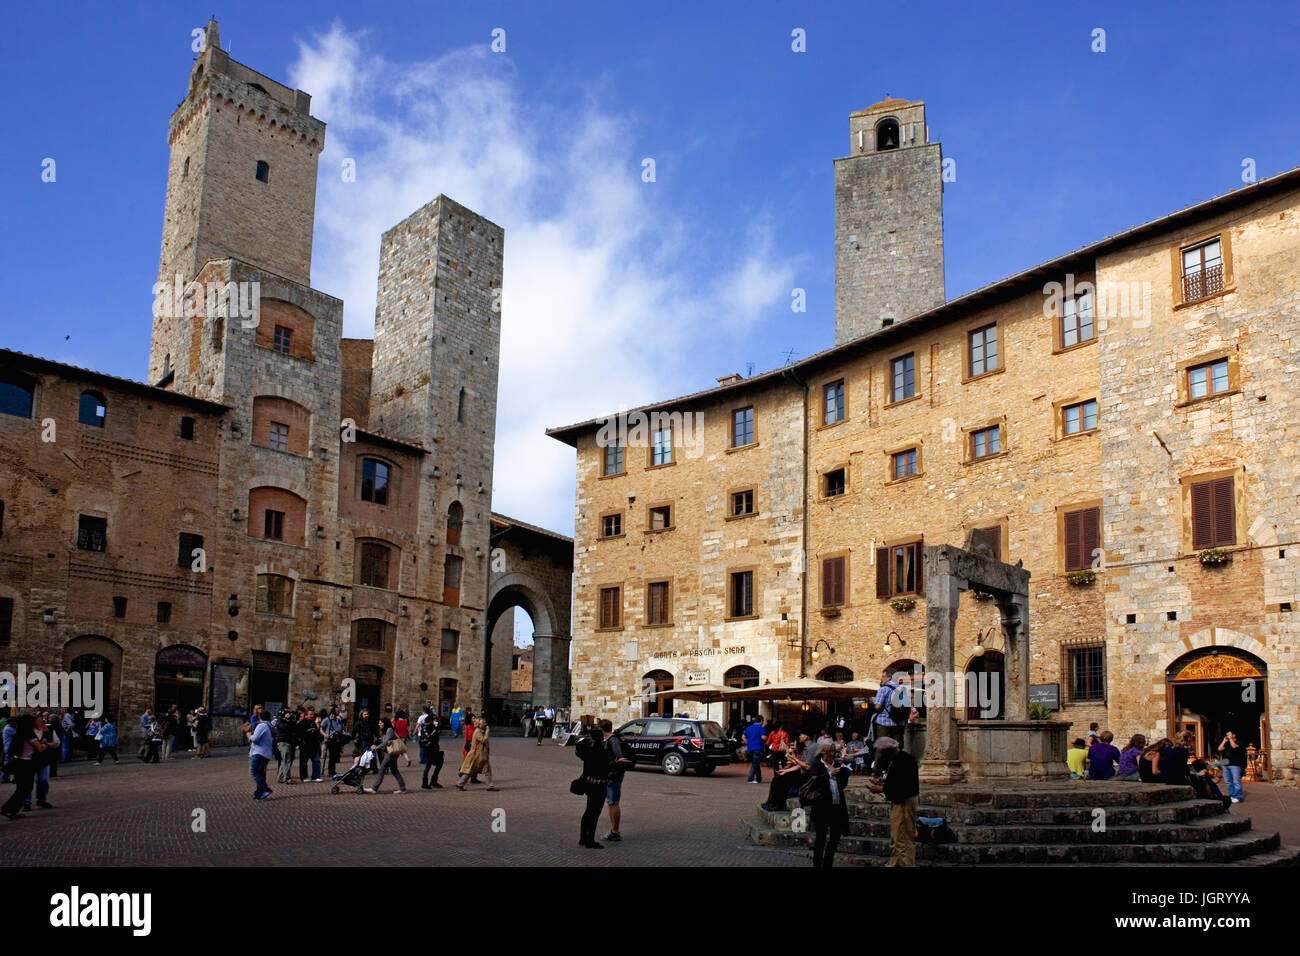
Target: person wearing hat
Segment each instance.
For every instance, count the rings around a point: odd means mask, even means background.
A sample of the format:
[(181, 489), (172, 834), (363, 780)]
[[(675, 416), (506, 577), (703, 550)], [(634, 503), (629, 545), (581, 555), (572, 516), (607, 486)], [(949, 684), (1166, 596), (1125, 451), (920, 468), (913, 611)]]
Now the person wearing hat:
[(902, 749), (898, 741), (892, 737), (884, 736), (877, 739), (874, 746), (876, 758), (872, 776), (868, 782), (868, 788), (874, 793), (882, 793), (890, 803), (891, 856), (886, 866), (915, 867), (915, 830), (918, 806), (919, 784), (918, 766), (914, 757)]

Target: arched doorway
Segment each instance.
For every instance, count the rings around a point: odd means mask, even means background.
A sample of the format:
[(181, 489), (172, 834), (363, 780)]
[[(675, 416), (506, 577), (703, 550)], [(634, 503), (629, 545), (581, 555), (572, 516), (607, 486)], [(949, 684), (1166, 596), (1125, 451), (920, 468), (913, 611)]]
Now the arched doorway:
[(202, 704), (208, 657), (201, 650), (189, 645), (172, 645), (157, 652), (154, 671), (155, 687), (154, 703), (155, 714), (163, 714), (175, 705), (183, 716)]
[[(757, 669), (748, 665), (736, 665), (723, 673), (723, 685), (730, 688), (751, 688), (759, 685), (760, 675)], [(727, 705), (727, 729), (745, 726), (747, 716), (757, 715), (759, 702), (730, 701)]]
[(1267, 749), (1268, 712), (1267, 703), (1267, 664), (1255, 655), (1235, 648), (1212, 646), (1189, 652), (1176, 659), (1166, 670), (1168, 714), (1168, 725), (1171, 735), (1187, 730), (1194, 735), (1197, 756), (1215, 753), (1227, 730), (1233, 730), (1243, 746), (1253, 745), (1259, 749)]
[(654, 670), (644, 675), (642, 679), (642, 686), (648, 690), (652, 682), (653, 689), (645, 700), (643, 717), (660, 716), (668, 717), (673, 715), (672, 698), (670, 694), (659, 696), (663, 691), (671, 691), (675, 685), (672, 674), (663, 670)]
[[(568, 674), (568, 641), (555, 641), (555, 608), (541, 581), (521, 571), (505, 574), (493, 581), (484, 633), (483, 709), (488, 713), (490, 723), (509, 719), (517, 725), (516, 717), (522, 717), (524, 705), (561, 707), (567, 704), (567, 692), (564, 700), (555, 700), (553, 673), (557, 668)], [(515, 630), (497, 626), (515, 609), (527, 617), (532, 633), (532, 679), (526, 695), (529, 700), (520, 700), (512, 707), (509, 698), (514, 685), (510, 682)], [(563, 661), (553, 658), (563, 652)]]
[[(853, 701), (849, 699), (826, 701), (826, 720), (834, 731), (843, 732), (847, 738), (854, 728), (855, 715)], [(848, 683), (854, 680), (854, 673), (850, 668), (840, 665), (829, 665), (816, 674), (816, 679), (834, 683)]]
[(1003, 719), (1005, 715), (1006, 699), (1005, 660), (1003, 653), (995, 650), (985, 650), (981, 655), (972, 658), (967, 666), (965, 683), (966, 701), (966, 720), (986, 719)]
[(356, 693), (356, 711), (368, 710), (372, 723), (377, 722), (379, 717), (384, 715), (382, 694), (384, 669), (376, 665), (364, 664), (355, 667)]
[[(99, 635), (83, 635), (68, 641), (64, 648), (63, 656), (65, 672), (74, 673), (102, 674), (102, 699), (97, 702), (102, 714), (112, 716), (115, 722), (121, 722), (118, 712), (120, 701), (118, 686), (121, 672), (122, 648), (114, 642)], [(89, 708), (84, 706), (80, 710), (83, 715)]]

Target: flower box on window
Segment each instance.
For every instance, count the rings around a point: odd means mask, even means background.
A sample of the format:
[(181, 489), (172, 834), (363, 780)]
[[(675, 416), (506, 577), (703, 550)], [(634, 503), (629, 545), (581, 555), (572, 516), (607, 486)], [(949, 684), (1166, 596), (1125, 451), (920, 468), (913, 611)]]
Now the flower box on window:
[(1075, 586), (1084, 587), (1091, 585), (1094, 581), (1096, 576), (1095, 572), (1089, 569), (1067, 572), (1065, 575), (1066, 581)]
[(895, 597), (890, 602), (890, 606), (896, 611), (901, 613), (913, 610), (916, 606), (917, 602), (915, 598), (911, 597)]
[(1231, 562), (1231, 552), (1224, 548), (1209, 548), (1198, 551), (1198, 559), (1203, 566), (1220, 566)]

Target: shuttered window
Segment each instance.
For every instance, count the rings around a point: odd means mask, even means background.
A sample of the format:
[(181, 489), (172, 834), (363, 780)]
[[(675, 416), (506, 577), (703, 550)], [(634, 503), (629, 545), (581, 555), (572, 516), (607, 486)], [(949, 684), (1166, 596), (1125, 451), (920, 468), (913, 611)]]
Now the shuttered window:
[(609, 588), (602, 588), (600, 592), (600, 628), (618, 628), (621, 623), (621, 590), (618, 586)]
[(899, 595), (920, 594), (924, 591), (923, 568), (923, 542), (917, 542), (876, 550), (877, 582), (877, 597), (884, 599)]
[(988, 540), (994, 556), (998, 561), (1002, 560), (1002, 531), (1001, 526), (996, 525), (979, 529), (988, 536)]
[(1064, 533), (1065, 567), (1066, 572), (1092, 569), (1093, 560), (1100, 548), (1100, 508), (1093, 507), (1067, 512), (1064, 516)]
[(359, 545), (359, 584), (366, 586), (380, 588), (388, 588), (389, 566), (389, 549), (383, 545), (371, 542), (364, 542)]
[(647, 602), (647, 625), (663, 625), (671, 623), (670, 582), (655, 582), (648, 585)]
[(1194, 550), (1236, 545), (1235, 483), (1233, 476), (1213, 480), (1194, 483), (1191, 487), (1192, 524), (1193, 536), (1192, 546)]
[(845, 604), (846, 582), (845, 578), (846, 570), (846, 563), (843, 555), (824, 559), (822, 563), (822, 606), (827, 607), (841, 606)]

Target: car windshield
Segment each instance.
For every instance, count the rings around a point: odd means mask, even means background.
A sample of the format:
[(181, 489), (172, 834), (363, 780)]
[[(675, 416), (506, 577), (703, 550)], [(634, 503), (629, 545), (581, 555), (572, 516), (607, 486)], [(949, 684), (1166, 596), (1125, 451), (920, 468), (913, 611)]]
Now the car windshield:
[(700, 722), (701, 736), (708, 738), (724, 738), (725, 734), (722, 727), (718, 723), (709, 721)]

